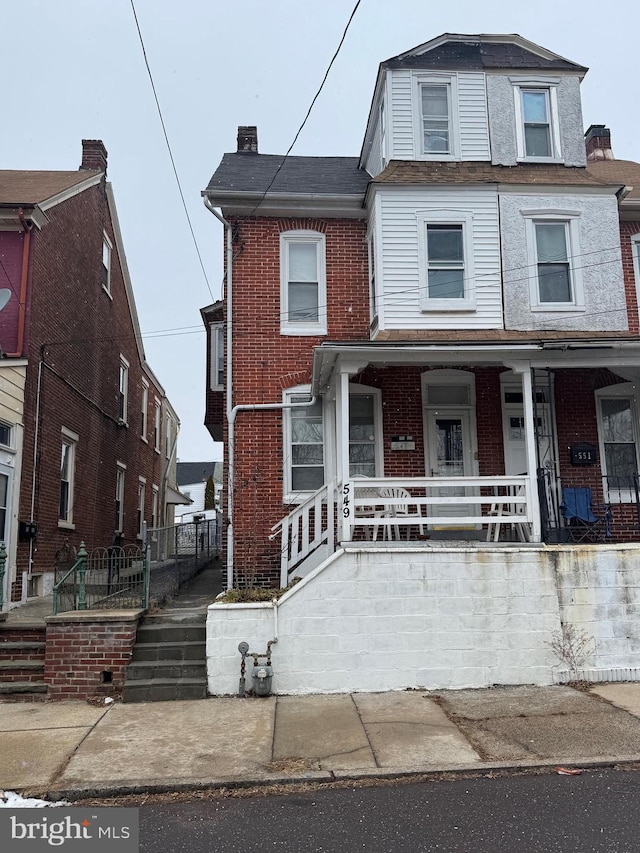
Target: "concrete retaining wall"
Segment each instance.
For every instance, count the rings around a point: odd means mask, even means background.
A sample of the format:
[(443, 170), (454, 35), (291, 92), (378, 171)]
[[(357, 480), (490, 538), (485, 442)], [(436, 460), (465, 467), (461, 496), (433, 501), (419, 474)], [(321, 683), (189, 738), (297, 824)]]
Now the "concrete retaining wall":
[(273, 648), (274, 692), (291, 694), (424, 688), (459, 688), (522, 683), (549, 684), (563, 679), (567, 665), (552, 652), (548, 643), (567, 621), (594, 638), (595, 651), (585, 663), (585, 671), (609, 673), (609, 680), (629, 677), (630, 667), (640, 664), (640, 546), (557, 547), (482, 548), (458, 547), (428, 548), (349, 548), (338, 552), (279, 600), (278, 604), (211, 605), (207, 622), (208, 686), (211, 694), (228, 694), (237, 692), (240, 661), (237, 644), (244, 639), (252, 651), (265, 652), (267, 641), (277, 635), (279, 641)]

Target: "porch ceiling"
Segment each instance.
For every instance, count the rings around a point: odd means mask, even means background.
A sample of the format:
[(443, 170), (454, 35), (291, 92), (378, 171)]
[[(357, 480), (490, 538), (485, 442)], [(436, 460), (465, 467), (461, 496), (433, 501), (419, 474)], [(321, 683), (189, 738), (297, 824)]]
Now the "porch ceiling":
[(312, 387), (314, 393), (321, 393), (327, 389), (336, 373), (357, 374), (370, 365), (379, 367), (396, 366), (500, 366), (520, 372), (528, 368), (608, 368), (619, 375), (632, 381), (640, 380), (640, 339), (628, 340), (604, 340), (594, 339), (573, 339), (518, 343), (512, 341), (504, 342), (453, 341), (441, 342), (325, 342), (314, 350)]

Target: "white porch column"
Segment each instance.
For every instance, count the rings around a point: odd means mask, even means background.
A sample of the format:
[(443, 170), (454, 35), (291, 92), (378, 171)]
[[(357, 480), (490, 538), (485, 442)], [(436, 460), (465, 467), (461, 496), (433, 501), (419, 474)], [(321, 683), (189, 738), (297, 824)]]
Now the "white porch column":
[(514, 365), (513, 370), (522, 375), (523, 409), (525, 424), (527, 471), (527, 502), (532, 521), (531, 526), (531, 541), (541, 542), (541, 521), (537, 479), (537, 470), (536, 427), (534, 418), (533, 395), (533, 389), (530, 363)]
[(342, 369), (340, 373), (336, 397), (336, 447), (337, 479), (340, 486), (338, 497), (339, 538), (346, 541), (351, 539), (353, 504), (350, 504), (352, 514), (345, 517), (342, 507), (343, 488), (345, 483), (349, 480), (349, 373)]

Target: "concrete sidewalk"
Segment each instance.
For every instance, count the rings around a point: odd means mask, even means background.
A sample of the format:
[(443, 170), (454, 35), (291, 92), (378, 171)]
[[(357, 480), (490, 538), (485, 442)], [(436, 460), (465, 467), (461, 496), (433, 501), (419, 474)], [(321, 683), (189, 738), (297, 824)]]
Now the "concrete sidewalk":
[(273, 697), (265, 699), (213, 698), (202, 700), (97, 707), (79, 702), (28, 704), (0, 704), (0, 789), (72, 798), (153, 790), (160, 791), (267, 782), (315, 781), (451, 771), (479, 771), (491, 768), (518, 768), (560, 764), (588, 765), (640, 761), (640, 684), (612, 684), (595, 687), (587, 694), (568, 687), (507, 687), (482, 690)]

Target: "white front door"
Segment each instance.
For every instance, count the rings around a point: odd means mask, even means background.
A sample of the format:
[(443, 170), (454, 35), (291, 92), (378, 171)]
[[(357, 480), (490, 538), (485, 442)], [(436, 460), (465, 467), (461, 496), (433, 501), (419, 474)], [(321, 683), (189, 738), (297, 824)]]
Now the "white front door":
[[(470, 413), (464, 410), (442, 410), (426, 410), (426, 421), (428, 457), (428, 475), (434, 477), (453, 477), (472, 476), (473, 470)], [(429, 505), (429, 514), (440, 517), (451, 517), (474, 514), (474, 506), (465, 504), (450, 504), (445, 503)], [(454, 497), (461, 497), (467, 494), (464, 486), (431, 489), (431, 496)]]

